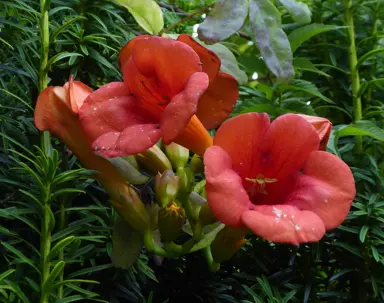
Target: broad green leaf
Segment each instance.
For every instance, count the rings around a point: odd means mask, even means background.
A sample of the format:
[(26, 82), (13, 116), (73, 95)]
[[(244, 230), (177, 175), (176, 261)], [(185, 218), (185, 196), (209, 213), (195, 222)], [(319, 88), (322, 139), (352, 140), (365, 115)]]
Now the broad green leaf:
[(153, 35), (159, 33), (163, 28), (164, 24), (163, 15), (162, 11), (160, 7), (155, 1), (151, 0), (115, 0), (118, 4), (127, 8), (137, 22), (144, 30)]
[(284, 90), (288, 90), (286, 89), (297, 91), (302, 91), (309, 94), (317, 97), (327, 102), (332, 103), (334, 103), (330, 99), (321, 94), (320, 92), (315, 85), (310, 82), (304, 80), (296, 79), (292, 81), (290, 85), (286, 85), (282, 86)]
[(271, 115), (276, 115), (276, 108), (274, 105), (268, 104), (256, 104), (256, 105), (249, 107), (248, 107), (241, 111), (241, 114), (246, 113), (252, 112), (256, 112), (263, 113), (263, 112), (267, 113)]
[(118, 217), (114, 225), (113, 230), (113, 234), (112, 238), (113, 244), (112, 255), (111, 257), (113, 265), (118, 268), (127, 269), (133, 266), (139, 256), (141, 251), (143, 247), (143, 238), (140, 232), (135, 231), (132, 227), (128, 225), (122, 220)]
[(288, 80), (295, 74), (292, 65), (292, 53), (288, 39), (281, 27), (281, 17), (279, 12), (275, 6), (268, 0), (250, 0), (249, 17), (253, 30), (254, 37), (257, 45), (260, 51), (264, 61), (268, 67), (277, 78), (283, 80)]
[(339, 132), (340, 137), (347, 136), (368, 136), (381, 141), (384, 141), (384, 130), (380, 128), (374, 124), (370, 121), (366, 121), (362, 120), (358, 122), (353, 124), (352, 124), (340, 129)]
[(296, 0), (279, 0), (285, 7), (287, 9), (293, 20), (299, 23), (306, 24), (311, 22), (311, 12), (307, 4), (304, 3)]
[(248, 13), (248, 0), (217, 0), (211, 13), (198, 28), (198, 38), (208, 44), (213, 44), (229, 37), (240, 29), (242, 26)]
[(291, 32), (288, 37), (291, 47), (292, 52), (293, 52), (306, 41), (312, 37), (318, 34), (328, 31), (343, 28), (345, 28), (341, 26), (329, 25), (320, 24), (312, 23), (314, 24), (307, 25), (299, 28)]
[(293, 65), (295, 69), (300, 70), (312, 72), (322, 75), (326, 77), (331, 77), (331, 76), (324, 72), (318, 69), (309, 59), (305, 58), (294, 58), (293, 61)]
[(215, 53), (220, 58), (221, 62), (221, 67), (220, 69), (221, 71), (231, 75), (236, 78), (236, 79), (240, 85), (245, 84), (248, 80), (246, 73), (239, 68), (238, 63), (235, 56), (234, 55), (227, 47), (219, 43), (215, 43), (217, 44), (209, 45), (203, 45)]

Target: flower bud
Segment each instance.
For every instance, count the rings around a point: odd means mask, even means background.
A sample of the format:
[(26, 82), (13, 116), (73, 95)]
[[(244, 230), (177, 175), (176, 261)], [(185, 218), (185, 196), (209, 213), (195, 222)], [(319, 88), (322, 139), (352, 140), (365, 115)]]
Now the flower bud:
[(191, 165), (191, 170), (195, 173), (203, 173), (204, 171), (204, 164), (202, 158), (196, 154), (194, 154), (191, 160), (190, 167)]
[(128, 161), (123, 157), (118, 157), (116, 158), (108, 158), (107, 160), (111, 162), (117, 169), (124, 179), (128, 181), (131, 184), (137, 185), (138, 184), (143, 184), (147, 182), (149, 178), (148, 177), (144, 175), (133, 166), (130, 161)]
[(165, 152), (169, 159), (174, 169), (176, 170), (180, 167), (185, 167), (188, 162), (189, 158), (189, 150), (182, 146), (175, 143), (172, 143), (168, 145), (164, 145)]
[(316, 130), (319, 136), (320, 141), (320, 145), (319, 149), (322, 150), (326, 150), (327, 145), (331, 132), (332, 128), (332, 124), (328, 119), (320, 117), (301, 114), (298, 115), (303, 118), (313, 126)]
[(136, 160), (147, 169), (155, 174), (159, 172), (161, 173), (168, 169), (169, 169), (173, 168), (169, 160), (160, 148), (156, 145), (153, 146), (147, 150), (141, 153), (136, 155)]
[(158, 227), (163, 241), (172, 241), (178, 238), (181, 233), (182, 228), (185, 220), (185, 210), (176, 204), (172, 202), (165, 208), (160, 209), (158, 215)]
[(137, 161), (135, 157), (136, 156), (122, 156), (121, 158), (127, 161), (134, 167), (138, 170), (139, 170), (139, 166)]
[(191, 170), (190, 168), (183, 168), (179, 167), (179, 168), (176, 173), (176, 174), (180, 179), (180, 186), (179, 193), (183, 195), (188, 195), (192, 192), (193, 188), (194, 178), (194, 174)]
[(214, 240), (211, 245), (211, 250), (212, 256), (215, 262), (220, 263), (228, 260), (233, 257), (233, 256), (241, 247), (246, 241), (244, 238), (246, 233), (247, 233), (247, 229), (243, 228), (234, 228), (227, 226), (219, 232)]
[(127, 184), (123, 187), (119, 187), (116, 191), (108, 191), (110, 194), (112, 199), (111, 202), (112, 205), (120, 216), (122, 220), (131, 225), (137, 231), (143, 232), (151, 225), (150, 217), (143, 203), (138, 195), (132, 187)]
[(158, 173), (155, 178), (155, 191), (157, 203), (162, 207), (164, 207), (174, 200), (179, 190), (180, 185), (180, 181), (179, 177), (175, 175), (171, 169), (167, 169), (163, 174)]

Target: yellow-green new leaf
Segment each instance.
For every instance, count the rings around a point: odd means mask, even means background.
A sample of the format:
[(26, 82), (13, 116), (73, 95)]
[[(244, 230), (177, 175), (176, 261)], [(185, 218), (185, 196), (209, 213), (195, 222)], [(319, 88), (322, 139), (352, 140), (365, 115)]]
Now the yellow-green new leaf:
[(118, 4), (127, 8), (139, 25), (147, 32), (153, 35), (159, 33), (163, 29), (164, 23), (162, 10), (156, 2), (152, 0), (115, 0)]

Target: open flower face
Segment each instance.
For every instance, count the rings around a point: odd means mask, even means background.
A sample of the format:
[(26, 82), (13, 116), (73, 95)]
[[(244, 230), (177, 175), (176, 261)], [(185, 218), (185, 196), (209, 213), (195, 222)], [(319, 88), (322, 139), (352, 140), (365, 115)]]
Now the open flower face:
[(348, 166), (341, 160), (332, 154), (319, 150), (320, 138), (315, 128), (301, 116), (293, 114), (282, 115), (271, 124), (267, 114), (249, 113), (230, 119), (219, 128), (214, 139), (214, 145), (207, 150), (204, 156), (205, 171), (207, 181), (206, 190), (209, 204), (217, 219), (232, 227), (246, 226), (257, 235), (271, 241), (296, 244), (321, 240), (327, 230), (333, 229), (342, 223), (348, 213), (355, 194), (354, 179)]
[(133, 39), (120, 51), (120, 63), (124, 78), (124, 82), (109, 83), (93, 93), (85, 101), (79, 113), (81, 123), (86, 133), (92, 142), (93, 149), (105, 157), (113, 157), (136, 154), (150, 148), (162, 137), (165, 144), (176, 142), (201, 155), (212, 144), (212, 140), (205, 128), (217, 127), (228, 116), (237, 100), (238, 95), (237, 82), (232, 76), (220, 72), (220, 60), (215, 54), (202, 46), (186, 35), (180, 35), (178, 41), (160, 37), (140, 36)]

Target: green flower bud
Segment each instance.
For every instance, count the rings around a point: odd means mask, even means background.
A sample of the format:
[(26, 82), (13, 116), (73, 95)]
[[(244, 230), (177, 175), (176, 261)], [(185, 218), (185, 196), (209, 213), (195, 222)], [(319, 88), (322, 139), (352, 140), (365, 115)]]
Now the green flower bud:
[(155, 145), (150, 148), (142, 153), (135, 156), (136, 160), (145, 168), (150, 171), (156, 174), (156, 173), (160, 172), (161, 173), (168, 169), (172, 169), (172, 165), (167, 157), (160, 148), (156, 145)]
[(177, 170), (176, 174), (180, 179), (180, 186), (179, 193), (184, 195), (188, 195), (192, 192), (193, 188), (194, 180), (194, 174), (190, 168), (185, 168), (179, 167)]
[(147, 182), (149, 178), (141, 173), (135, 166), (131, 164), (132, 163), (124, 158), (126, 157), (119, 157), (115, 158), (111, 158), (107, 159), (109, 161), (115, 166), (123, 178), (129, 182), (131, 184), (136, 184), (134, 185), (143, 184)]
[(241, 248), (246, 241), (244, 238), (248, 230), (245, 228), (234, 228), (227, 226), (219, 232), (214, 240), (211, 245), (211, 250), (212, 256), (215, 262), (220, 263), (227, 261), (232, 258), (235, 253)]
[(195, 173), (203, 173), (204, 171), (204, 166), (203, 159), (199, 156), (196, 154), (192, 157), (190, 165), (191, 165), (191, 170)]
[(138, 170), (139, 168), (138, 162), (137, 161), (135, 157), (136, 156), (123, 156), (120, 158), (122, 158), (127, 161)]
[(185, 210), (176, 204), (172, 202), (165, 208), (160, 209), (158, 215), (158, 227), (163, 241), (172, 241), (176, 239), (180, 236), (182, 228), (184, 224), (185, 218)]
[(145, 206), (136, 192), (132, 187), (127, 184), (123, 187), (119, 187), (117, 191), (113, 192), (109, 191), (112, 199), (111, 202), (112, 205), (123, 220), (130, 225), (136, 230), (142, 232), (148, 229), (151, 223), (149, 215)]
[(180, 185), (180, 180), (178, 176), (175, 176), (174, 172), (170, 169), (168, 169), (162, 174), (158, 173), (155, 178), (155, 191), (157, 203), (162, 207), (166, 206), (173, 201), (178, 193)]
[(176, 170), (180, 167), (185, 167), (188, 162), (189, 158), (189, 150), (186, 148), (182, 146), (175, 143), (172, 143), (168, 145), (164, 145), (165, 152), (169, 159), (174, 169)]

